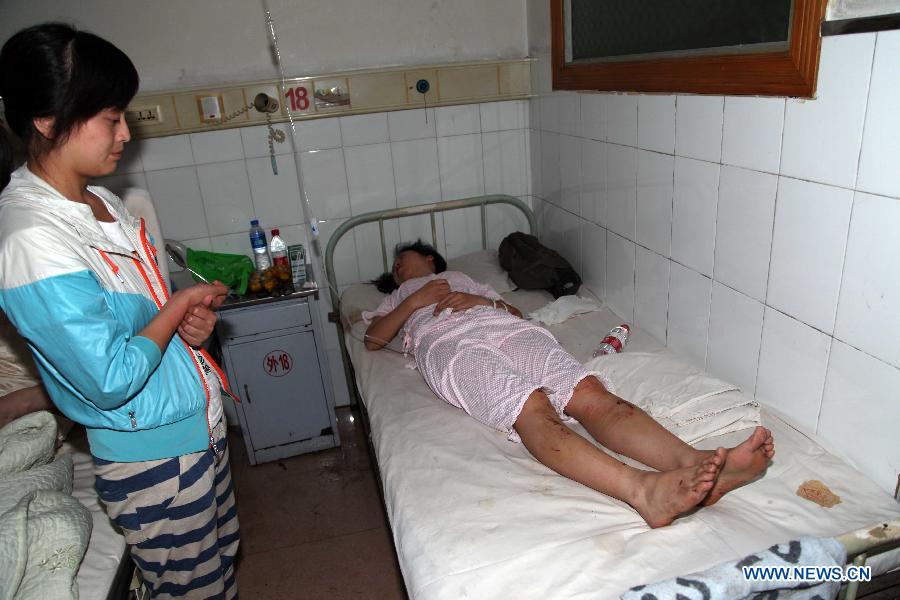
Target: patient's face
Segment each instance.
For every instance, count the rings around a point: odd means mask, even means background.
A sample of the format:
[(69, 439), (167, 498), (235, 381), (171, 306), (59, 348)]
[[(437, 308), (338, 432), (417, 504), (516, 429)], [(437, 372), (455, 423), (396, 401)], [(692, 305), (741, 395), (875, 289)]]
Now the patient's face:
[(392, 273), (394, 278), (398, 285), (407, 280), (428, 275), (434, 273), (434, 259), (430, 256), (425, 256), (409, 249), (397, 255), (395, 259)]

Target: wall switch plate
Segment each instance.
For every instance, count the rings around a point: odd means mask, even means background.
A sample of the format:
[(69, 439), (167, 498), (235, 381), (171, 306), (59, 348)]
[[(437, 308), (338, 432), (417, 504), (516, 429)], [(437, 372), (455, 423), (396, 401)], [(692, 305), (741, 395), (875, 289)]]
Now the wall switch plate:
[(219, 95), (212, 95), (210, 96), (197, 96), (197, 101), (200, 113), (200, 120), (203, 122), (216, 122), (222, 119), (223, 111), (222, 107), (223, 105), (222, 97)]
[(129, 125), (138, 123), (141, 124), (158, 124), (163, 122), (163, 120), (159, 105), (153, 106), (144, 106), (128, 107), (125, 113), (125, 117), (126, 121)]

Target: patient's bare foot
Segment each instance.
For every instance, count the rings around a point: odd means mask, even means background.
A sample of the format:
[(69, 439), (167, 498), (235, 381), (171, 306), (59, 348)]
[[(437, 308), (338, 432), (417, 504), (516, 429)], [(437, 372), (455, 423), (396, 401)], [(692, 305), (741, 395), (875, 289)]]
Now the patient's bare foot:
[(737, 446), (726, 451), (724, 465), (714, 486), (707, 496), (702, 500), (701, 505), (709, 506), (717, 502), (726, 493), (756, 478), (767, 468), (769, 461), (774, 455), (774, 441), (771, 431), (759, 425), (747, 440)]
[(705, 458), (698, 465), (664, 472), (645, 472), (641, 474), (642, 484), (632, 505), (652, 528), (669, 525), (679, 515), (696, 506), (712, 489), (725, 462), (725, 450), (721, 448)]

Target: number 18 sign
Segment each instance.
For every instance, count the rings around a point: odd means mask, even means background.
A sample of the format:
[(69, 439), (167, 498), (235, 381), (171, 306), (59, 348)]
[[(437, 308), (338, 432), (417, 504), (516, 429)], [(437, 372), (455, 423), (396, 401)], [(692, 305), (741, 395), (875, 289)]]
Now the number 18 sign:
[(288, 85), (285, 90), (285, 95), (291, 111), (295, 113), (303, 113), (312, 112), (314, 108), (313, 100), (312, 81), (299, 82)]

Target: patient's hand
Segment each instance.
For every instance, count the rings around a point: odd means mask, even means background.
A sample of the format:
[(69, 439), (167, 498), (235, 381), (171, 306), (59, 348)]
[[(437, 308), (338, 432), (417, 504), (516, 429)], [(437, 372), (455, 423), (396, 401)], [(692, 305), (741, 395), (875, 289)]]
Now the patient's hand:
[(452, 291), (446, 279), (439, 278), (428, 282), (418, 290), (409, 296), (408, 300), (411, 301), (416, 309), (425, 307), (438, 302)]
[(484, 297), (461, 292), (451, 292), (440, 300), (434, 310), (434, 315), (438, 315), (442, 311), (448, 308), (453, 312), (465, 310), (472, 307), (477, 306), (491, 305), (493, 302)]

